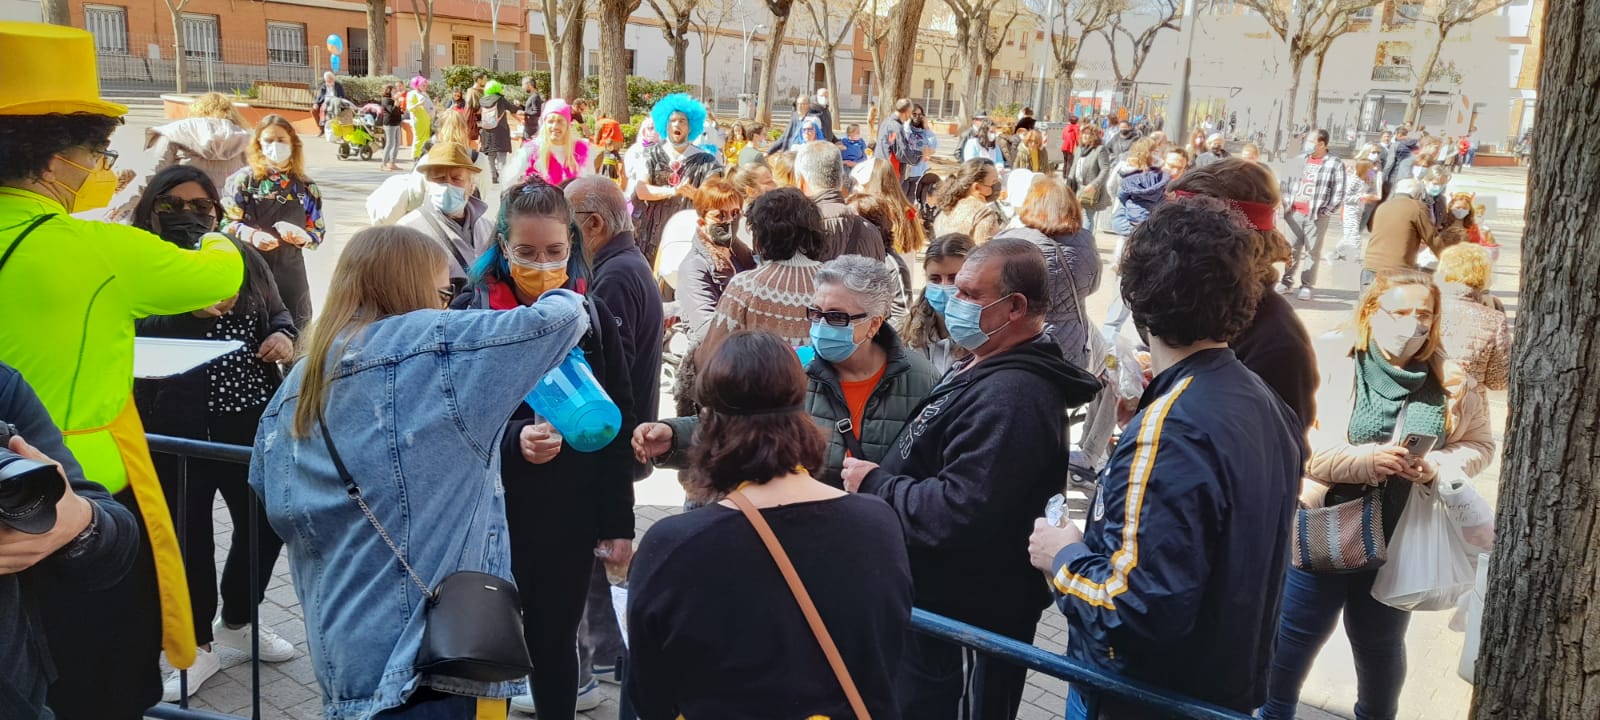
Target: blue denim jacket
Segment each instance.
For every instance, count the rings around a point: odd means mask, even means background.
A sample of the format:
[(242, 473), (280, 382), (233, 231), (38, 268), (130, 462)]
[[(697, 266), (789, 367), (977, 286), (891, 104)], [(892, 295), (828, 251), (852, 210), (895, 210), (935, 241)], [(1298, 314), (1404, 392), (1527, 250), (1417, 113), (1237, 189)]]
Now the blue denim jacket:
[[(358, 332), (332, 367), (325, 418), (337, 447), (370, 508), (430, 589), (453, 572), (471, 570), (511, 578), (498, 440), (511, 415), (540, 376), (559, 363), (589, 326), (577, 294), (552, 290), (533, 305), (506, 311), (418, 311), (381, 320)], [(271, 526), (286, 541), (295, 587), (304, 611), (310, 653), (322, 691), (326, 720), (361, 720), (403, 703), (419, 686), (479, 697), (508, 697), (525, 691), (525, 683), (474, 683), (413, 672), (424, 628), (424, 596), (342, 485), (319, 431), (297, 439), (291, 429), (305, 368), (294, 368), (266, 409), (257, 434), (249, 481), (262, 498)]]

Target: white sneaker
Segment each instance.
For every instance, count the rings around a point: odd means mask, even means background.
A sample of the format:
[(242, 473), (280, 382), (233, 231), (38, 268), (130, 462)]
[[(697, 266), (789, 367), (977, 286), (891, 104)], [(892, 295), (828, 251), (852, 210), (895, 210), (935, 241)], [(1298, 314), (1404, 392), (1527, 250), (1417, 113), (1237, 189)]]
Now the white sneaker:
[[(269, 628), (262, 626), (260, 630), (259, 647), (260, 659), (265, 662), (282, 662), (292, 659), (296, 654), (293, 644), (282, 638)], [(251, 626), (247, 624), (237, 629), (230, 628), (219, 618), (213, 622), (214, 643), (240, 651), (248, 657), (251, 652)]]
[(1280, 283), (1275, 286), (1275, 291), (1279, 294), (1288, 294), (1292, 291), (1292, 287), (1284, 283)]
[(1311, 301), (1313, 296), (1311, 288), (1307, 287), (1302, 287), (1297, 296), (1300, 301)]
[(510, 699), (510, 709), (531, 716), (536, 716), (536, 707), (531, 693), (515, 696)]
[[(205, 682), (221, 670), (220, 660), (216, 652), (197, 648), (195, 662), (188, 670), (187, 687), (188, 697), (194, 696)], [(162, 702), (178, 702), (180, 698), (180, 672), (175, 670), (168, 674), (164, 682)]]
[(592, 677), (600, 682), (615, 685), (620, 685), (621, 681), (617, 667), (609, 665), (591, 665), (591, 671)]
[(592, 679), (589, 683), (577, 691), (575, 710), (582, 712), (592, 710), (600, 706), (604, 700), (600, 691), (600, 686), (597, 680)]

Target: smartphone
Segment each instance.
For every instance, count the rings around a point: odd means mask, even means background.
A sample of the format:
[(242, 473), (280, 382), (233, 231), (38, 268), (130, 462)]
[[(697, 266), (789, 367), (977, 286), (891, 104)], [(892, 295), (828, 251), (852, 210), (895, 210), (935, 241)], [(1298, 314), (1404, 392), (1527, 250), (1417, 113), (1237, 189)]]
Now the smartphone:
[(1433, 435), (1410, 433), (1403, 438), (1401, 445), (1414, 458), (1420, 459), (1435, 448), (1439, 438)]

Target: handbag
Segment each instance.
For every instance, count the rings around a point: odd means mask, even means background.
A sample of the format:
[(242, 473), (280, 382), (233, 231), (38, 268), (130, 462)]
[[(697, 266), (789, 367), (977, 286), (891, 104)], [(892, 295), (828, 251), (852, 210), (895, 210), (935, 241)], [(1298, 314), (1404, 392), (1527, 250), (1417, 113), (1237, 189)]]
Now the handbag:
[(758, 534), (779, 568), (840, 684), (855, 715), (858, 720), (871, 720), (864, 702), (849, 673), (837, 648), (792, 563), (771, 529), (753, 503), (741, 492), (736, 490), (727, 496), (746, 517)]
[(417, 672), (485, 683), (507, 682), (527, 677), (533, 669), (524, 638), (520, 597), (513, 583), (490, 574), (474, 571), (458, 571), (447, 576), (431, 591), (419, 577), (365, 502), (357, 485), (339, 455), (325, 422), (319, 423), (329, 454), (346, 489), (425, 597), (424, 631), (414, 668)]
[(1385, 484), (1370, 487), (1358, 498), (1323, 508), (1298, 507), (1294, 520), (1291, 561), (1294, 567), (1312, 573), (1351, 573), (1377, 569), (1386, 562), (1388, 547), (1383, 531), (1383, 508), (1382, 495)]

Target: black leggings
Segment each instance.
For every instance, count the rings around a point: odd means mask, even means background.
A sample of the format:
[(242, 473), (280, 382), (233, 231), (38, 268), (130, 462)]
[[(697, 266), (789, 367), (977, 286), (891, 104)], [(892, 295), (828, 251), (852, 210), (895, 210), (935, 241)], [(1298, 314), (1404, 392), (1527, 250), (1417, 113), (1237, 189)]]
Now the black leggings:
[[(190, 458), (185, 486), (179, 479), (180, 460), (173, 456), (156, 453), (153, 457), (182, 546), (197, 644), (203, 646), (213, 641), (212, 622), (218, 611), (218, 588), (213, 527), (214, 498), (220, 491), (233, 525), (229, 551), (221, 575), (221, 619), (231, 627), (251, 623), (252, 608), (261, 602), (283, 543), (268, 524), (263, 504), (247, 484), (248, 465)], [(256, 409), (238, 413), (217, 413), (208, 416), (207, 441), (252, 446), (262, 409)], [(253, 521), (257, 532), (255, 594), (251, 593), (249, 530)]]
[(534, 489), (507, 483), (507, 509), (513, 577), (520, 591), (524, 614), (524, 633), (533, 665), (532, 692), (539, 718), (572, 718), (575, 712), (578, 676), (577, 631), (584, 614), (596, 542), (593, 529), (582, 528), (569, 517), (563, 519), (557, 506), (567, 504), (550, 502)]

